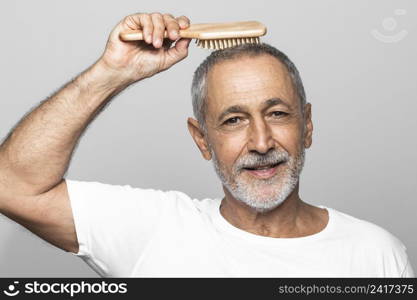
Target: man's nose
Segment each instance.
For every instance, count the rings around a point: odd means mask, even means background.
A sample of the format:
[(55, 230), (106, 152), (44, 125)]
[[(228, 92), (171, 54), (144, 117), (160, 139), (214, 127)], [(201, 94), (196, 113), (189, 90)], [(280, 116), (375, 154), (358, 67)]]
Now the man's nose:
[(248, 151), (255, 151), (261, 153), (267, 153), (271, 149), (275, 147), (275, 143), (273, 138), (271, 129), (267, 123), (263, 120), (257, 120), (252, 123), (250, 127), (248, 135), (249, 135), (248, 140)]

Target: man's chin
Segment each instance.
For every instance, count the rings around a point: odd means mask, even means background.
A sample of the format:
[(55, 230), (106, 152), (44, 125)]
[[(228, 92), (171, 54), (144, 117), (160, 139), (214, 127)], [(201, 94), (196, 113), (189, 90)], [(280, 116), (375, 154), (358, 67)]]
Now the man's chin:
[(240, 189), (234, 191), (234, 196), (237, 200), (255, 210), (258, 212), (266, 212), (272, 210), (280, 205), (284, 201), (282, 193), (279, 185), (264, 185), (263, 187), (259, 187), (259, 186), (255, 189), (248, 188), (248, 186), (246, 183), (246, 187), (244, 190)]
[(251, 202), (241, 201), (243, 203), (247, 206), (252, 210), (258, 213), (262, 213), (264, 214), (274, 210), (275, 209), (283, 203), (283, 201), (279, 200), (280, 201), (275, 200), (271, 201), (272, 200), (267, 200), (265, 201), (255, 201)]
[(259, 178), (252, 175), (245, 171), (241, 175), (237, 182), (237, 186), (244, 187), (253, 191), (253, 193), (260, 195), (278, 193), (281, 188), (283, 187), (284, 179), (280, 173), (277, 173), (272, 176), (268, 178)]
[(248, 179), (248, 177), (242, 178), (238, 181), (233, 194), (235, 194), (235, 198), (258, 212), (268, 212), (276, 208), (286, 200), (293, 190), (294, 186), (288, 183), (289, 180), (287, 180), (277, 174), (268, 180), (260, 179)]

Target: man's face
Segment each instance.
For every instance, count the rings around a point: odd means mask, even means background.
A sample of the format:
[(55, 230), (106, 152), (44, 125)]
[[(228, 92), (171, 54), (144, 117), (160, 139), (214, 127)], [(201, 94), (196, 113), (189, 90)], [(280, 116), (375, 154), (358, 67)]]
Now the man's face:
[(305, 146), (309, 147), (311, 142), (306, 141), (305, 133), (309, 128), (304, 128), (306, 123), (303, 117), (299, 101), (286, 68), (276, 59), (268, 55), (253, 57), (241, 57), (215, 65), (208, 75), (207, 116), (206, 114), (207, 141), (216, 172), (220, 178), (225, 188), (232, 194), (234, 198), (248, 205), (259, 212), (266, 212), (272, 210), (284, 201), (297, 185), (299, 176), (303, 166)]

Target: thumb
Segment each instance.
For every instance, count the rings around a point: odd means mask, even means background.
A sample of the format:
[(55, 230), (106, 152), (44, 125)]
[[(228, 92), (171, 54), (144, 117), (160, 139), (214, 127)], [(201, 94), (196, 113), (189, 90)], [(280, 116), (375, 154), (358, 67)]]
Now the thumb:
[(169, 67), (183, 59), (188, 56), (188, 49), (191, 39), (186, 39), (180, 38), (175, 44), (175, 46), (168, 49), (166, 53), (167, 57), (167, 61), (168, 67)]

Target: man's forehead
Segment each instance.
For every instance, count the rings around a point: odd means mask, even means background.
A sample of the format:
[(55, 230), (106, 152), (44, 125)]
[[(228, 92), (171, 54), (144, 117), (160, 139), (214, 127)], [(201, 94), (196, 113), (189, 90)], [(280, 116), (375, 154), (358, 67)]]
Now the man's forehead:
[(267, 99), (281, 99), (288, 105), (294, 105), (292, 102), (297, 98), (295, 94), (290, 76), (285, 66), (275, 58), (269, 55), (258, 55), (260, 56), (250, 57), (245, 56), (218, 63), (211, 69), (207, 76), (207, 98), (209, 109), (212, 113), (219, 110), (222, 110), (233, 105), (262, 105)]

